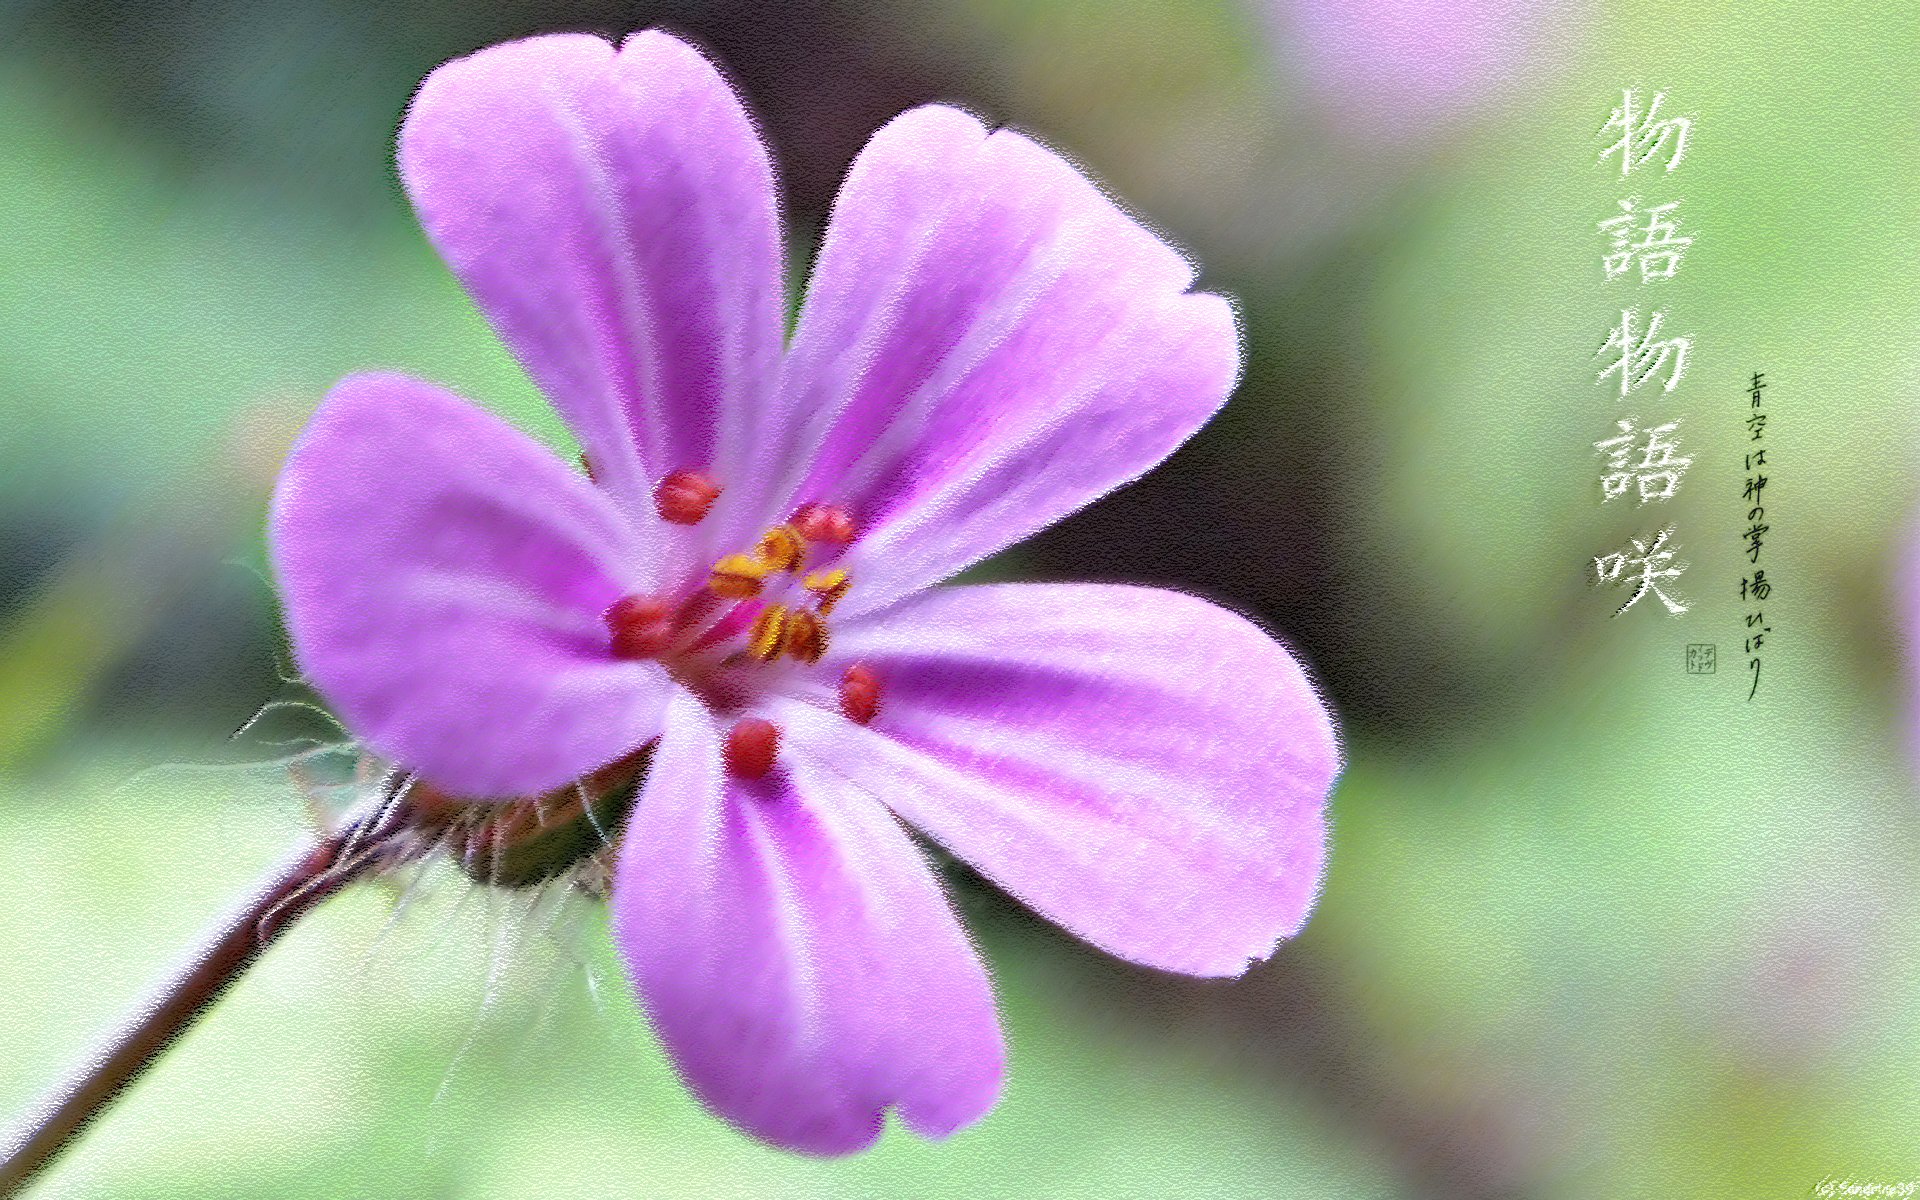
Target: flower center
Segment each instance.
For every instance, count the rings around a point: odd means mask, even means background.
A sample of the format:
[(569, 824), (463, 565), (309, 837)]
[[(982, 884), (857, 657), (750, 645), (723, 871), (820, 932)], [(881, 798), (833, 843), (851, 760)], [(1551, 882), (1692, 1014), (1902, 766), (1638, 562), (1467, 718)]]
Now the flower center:
[[(810, 538), (797, 521), (767, 529), (752, 552), (726, 555), (712, 566), (705, 585), (707, 593), (724, 601), (734, 601), (738, 607), (711, 626), (711, 631), (725, 630), (730, 620), (745, 622), (745, 655), (754, 660), (770, 664), (784, 655), (809, 665), (818, 662), (826, 651), (829, 638), (827, 617), (853, 585), (846, 569), (830, 565), (808, 572), (809, 557), (834, 557), (846, 543)], [(850, 529), (845, 513), (834, 508), (830, 519)]]
[[(844, 508), (810, 502), (797, 509), (787, 522), (768, 528), (750, 551), (725, 555), (712, 565), (700, 588), (681, 596), (626, 595), (604, 613), (611, 653), (618, 659), (656, 659), (718, 714), (745, 707), (766, 682), (758, 673), (784, 659), (808, 668), (821, 662), (830, 644), (829, 615), (853, 587), (849, 571), (835, 563), (856, 535), (854, 523)], [(757, 779), (771, 771), (780, 743), (779, 729), (760, 717), (736, 722), (727, 738), (725, 760), (730, 774)], [(690, 526), (704, 518), (721, 491), (707, 477), (691, 471), (675, 471), (657, 486), (654, 499), (664, 520)], [(837, 687), (839, 710), (850, 719), (866, 725), (878, 711), (880, 680), (869, 667), (849, 667)]]

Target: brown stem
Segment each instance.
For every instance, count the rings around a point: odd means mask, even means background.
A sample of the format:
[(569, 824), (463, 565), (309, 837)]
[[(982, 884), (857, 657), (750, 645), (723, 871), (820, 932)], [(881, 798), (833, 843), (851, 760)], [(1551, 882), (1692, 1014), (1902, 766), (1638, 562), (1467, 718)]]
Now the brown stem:
[(374, 849), (381, 827), (392, 820), (391, 806), (383, 806), (330, 836), (286, 865), (270, 883), (238, 912), (205, 950), (155, 997), (149, 1008), (133, 1021), (102, 1054), (29, 1119), (0, 1162), (0, 1197), (13, 1196), (66, 1147), (260, 956), (276, 938), (312, 908), (381, 861)]

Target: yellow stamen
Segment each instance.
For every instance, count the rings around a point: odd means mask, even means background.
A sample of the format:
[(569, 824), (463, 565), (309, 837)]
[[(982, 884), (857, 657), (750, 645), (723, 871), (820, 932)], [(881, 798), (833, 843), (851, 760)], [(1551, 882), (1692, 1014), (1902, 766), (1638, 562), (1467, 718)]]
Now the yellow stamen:
[(816, 605), (819, 614), (826, 615), (850, 591), (851, 581), (845, 569), (834, 568), (809, 574), (803, 582), (803, 587), (817, 596)]
[(772, 568), (746, 555), (734, 554), (722, 558), (713, 566), (707, 586), (713, 593), (729, 599), (746, 599), (757, 595), (761, 592), (762, 581)]
[(828, 645), (828, 632), (825, 622), (814, 614), (803, 610), (796, 610), (789, 614), (786, 623), (784, 651), (790, 656), (807, 664), (818, 663), (825, 653)]
[(783, 605), (771, 604), (761, 611), (754, 621), (748, 636), (747, 654), (763, 662), (771, 662), (779, 656), (783, 643), (783, 635), (788, 624), (789, 610)]
[(805, 543), (799, 532), (789, 526), (781, 525), (769, 529), (762, 535), (754, 556), (769, 571), (797, 571), (801, 565), (805, 554)]

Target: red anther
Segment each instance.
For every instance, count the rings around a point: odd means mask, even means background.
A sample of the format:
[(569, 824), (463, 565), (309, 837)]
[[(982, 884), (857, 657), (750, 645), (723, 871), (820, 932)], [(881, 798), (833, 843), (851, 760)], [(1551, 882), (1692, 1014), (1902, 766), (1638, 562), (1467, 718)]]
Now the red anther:
[(611, 636), (611, 649), (615, 657), (626, 659), (644, 659), (657, 657), (672, 644), (676, 630), (673, 605), (669, 601), (655, 597), (631, 595), (617, 601), (606, 610), (604, 618)]
[(808, 502), (796, 510), (789, 523), (811, 542), (845, 545), (853, 542), (855, 531), (851, 517), (845, 510), (837, 506)]
[(772, 770), (779, 749), (780, 731), (774, 724), (762, 718), (748, 718), (736, 724), (729, 732), (723, 750), (723, 759), (727, 772), (736, 777), (752, 780), (763, 778)]
[(860, 725), (868, 725), (877, 714), (880, 694), (880, 681), (875, 672), (865, 665), (857, 664), (848, 668), (843, 677), (840, 688), (839, 701), (841, 711), (847, 718)]
[(661, 517), (668, 522), (686, 525), (698, 524), (708, 513), (722, 491), (708, 476), (691, 470), (676, 470), (665, 477), (655, 489), (656, 507)]
[(598, 478), (593, 463), (587, 454), (583, 452), (579, 456), (580, 465), (590, 481), (598, 483)]

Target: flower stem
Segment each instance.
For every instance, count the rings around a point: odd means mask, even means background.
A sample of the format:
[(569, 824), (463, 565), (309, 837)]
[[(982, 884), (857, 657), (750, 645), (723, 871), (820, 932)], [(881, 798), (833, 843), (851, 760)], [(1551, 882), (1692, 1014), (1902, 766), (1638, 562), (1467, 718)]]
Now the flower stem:
[(93, 1062), (44, 1103), (6, 1148), (0, 1167), (0, 1197), (13, 1196), (71, 1143), (103, 1111), (295, 921), (352, 880), (381, 864), (380, 856), (361, 849), (378, 839), (377, 827), (390, 817), (385, 806), (352, 821), (288, 863), (152, 1001)]

